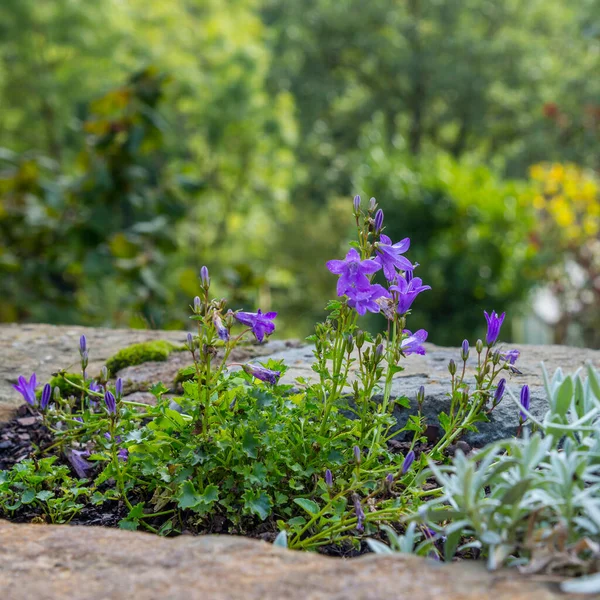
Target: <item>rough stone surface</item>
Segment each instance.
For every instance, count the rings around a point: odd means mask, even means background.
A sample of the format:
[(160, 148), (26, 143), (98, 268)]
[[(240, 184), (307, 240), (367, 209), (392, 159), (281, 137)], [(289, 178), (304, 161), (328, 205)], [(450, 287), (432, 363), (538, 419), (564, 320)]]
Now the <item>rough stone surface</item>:
[[(392, 397), (406, 396), (411, 402), (412, 413), (416, 411), (416, 394), (421, 385), (425, 386), (426, 398), (423, 411), (428, 423), (434, 425), (438, 424), (437, 415), (449, 408), (448, 394), (451, 381), (447, 366), (451, 358), (461, 365), (459, 349), (439, 347), (426, 343), (426, 356), (410, 355), (402, 364), (406, 370), (393, 376)], [(517, 348), (521, 353), (517, 366), (523, 374), (510, 376), (508, 387), (518, 399), (522, 385), (529, 384), (531, 391), (531, 413), (541, 418), (548, 408), (543, 385), (541, 363), (543, 362), (550, 376), (560, 366), (565, 373), (573, 372), (590, 361), (596, 368), (600, 367), (600, 351), (562, 346), (511, 345), (503, 350)], [(479, 446), (493, 440), (505, 438), (515, 434), (519, 426), (518, 409), (507, 395), (490, 416), (490, 423), (478, 423), (479, 431), (465, 436), (466, 441)], [(312, 381), (317, 377), (311, 369), (312, 350), (308, 346), (275, 353), (273, 358), (282, 358), (290, 367), (283, 381), (291, 383), (299, 376)], [(476, 354), (472, 350), (467, 369), (467, 380), (474, 387), (473, 375), (476, 364)], [(395, 413), (400, 425), (405, 423), (411, 410), (396, 408)], [(351, 373), (350, 380), (355, 376)]]
[[(35, 371), (42, 383), (57, 369), (78, 370), (78, 338), (85, 332), (90, 350), (89, 373), (97, 374), (107, 358), (123, 347), (137, 342), (160, 339), (181, 343), (185, 336), (184, 332), (98, 329), (81, 327), (40, 325), (0, 325), (0, 421), (7, 420), (22, 401), (20, 395), (11, 388), (20, 374), (28, 375)], [(413, 403), (419, 386), (424, 385), (426, 389), (425, 415), (431, 425), (436, 425), (438, 413), (448, 408), (447, 394), (450, 382), (447, 365), (451, 357), (459, 363), (459, 349), (443, 348), (427, 344), (427, 356), (412, 355), (403, 362), (405, 370), (395, 376), (392, 391), (394, 396), (407, 396)], [(573, 371), (589, 362), (600, 368), (600, 351), (560, 346), (516, 346), (522, 353), (517, 365), (523, 374), (512, 376), (509, 386), (517, 396), (522, 385), (529, 384), (532, 392), (531, 410), (540, 417), (547, 407), (543, 388), (540, 364), (542, 360), (551, 374), (559, 365), (566, 372)], [(178, 370), (190, 363), (188, 353), (175, 351), (166, 362), (151, 362), (124, 369), (118, 374), (125, 379), (126, 393), (135, 394), (131, 399), (138, 401), (151, 401), (150, 394), (140, 395), (158, 380), (171, 387)], [(256, 357), (270, 356), (283, 359), (290, 367), (283, 381), (293, 383), (298, 376), (310, 380), (317, 376), (311, 368), (312, 349), (294, 342), (271, 341), (264, 345), (255, 345), (242, 348), (230, 360), (240, 362)], [(470, 434), (466, 439), (476, 445), (515, 434), (518, 424), (518, 412), (507, 396), (491, 415), (491, 423), (479, 424), (479, 433)], [(396, 409), (396, 413), (400, 424), (406, 421), (409, 411)], [(472, 357), (469, 362), (468, 375), (472, 378), (475, 361)]]
[(420, 600), (534, 600), (573, 599), (578, 597), (559, 594), (556, 585), (524, 578), (514, 571), (489, 573), (478, 563), (441, 564), (414, 556), (384, 556), (372, 554), (349, 560), (331, 558), (277, 548), (264, 542), (228, 536), (184, 536), (168, 539), (143, 533), (93, 527), (81, 527), (11, 524), (0, 520), (0, 597), (10, 600), (51, 600), (76, 598), (80, 600), (283, 600), (372, 600), (413, 598)]

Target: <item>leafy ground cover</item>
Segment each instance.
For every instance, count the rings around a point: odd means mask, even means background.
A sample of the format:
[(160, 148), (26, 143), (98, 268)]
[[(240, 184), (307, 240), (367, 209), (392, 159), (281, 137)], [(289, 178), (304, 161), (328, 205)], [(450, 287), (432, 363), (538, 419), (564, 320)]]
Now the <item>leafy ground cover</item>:
[[(280, 383), (287, 366), (279, 361), (227, 363), (236, 346), (253, 337), (262, 342), (275, 331), (277, 312), (230, 311), (224, 299), (211, 299), (209, 269), (200, 270), (200, 292), (190, 307), (194, 331), (187, 334), (186, 346), (193, 366), (191, 377), (182, 382), (183, 395), (165, 399), (166, 386), (154, 385), (155, 407), (125, 400), (121, 378), (113, 382), (106, 366), (96, 378), (87, 372), (90, 351), (85, 335), (80, 339), (81, 377), (58, 373), (66, 385), (45, 384), (39, 392), (35, 374), (15, 385), (35, 415), (26, 423), (39, 429), (35, 453), (0, 472), (0, 515), (16, 520), (35, 519), (54, 523), (97, 522), (129, 529), (143, 528), (158, 534), (221, 532), (260, 536), (293, 549), (326, 551), (345, 555), (366, 550), (412, 552), (445, 560), (482, 557), (492, 569), (508, 563), (529, 571), (584, 576), (565, 583), (567, 589), (597, 590), (600, 561), (600, 381), (597, 373), (545, 376), (550, 410), (541, 421), (529, 413), (530, 391), (525, 385), (515, 397), (507, 380), (518, 368), (519, 353), (497, 348), (505, 313), (486, 312), (486, 340), (465, 341), (447, 366), (451, 377), (449, 411), (439, 414), (440, 438), (430, 440), (422, 410), (428, 394), (422, 387), (414, 399), (391, 397), (392, 377), (403, 369), (402, 360), (410, 354), (425, 354), (426, 330), (408, 330), (413, 304), (421, 293), (434, 293), (415, 273), (418, 266), (409, 260), (410, 239), (394, 242), (384, 232), (384, 214), (373, 198), (364, 208), (358, 195), (352, 202), (357, 238), (343, 259), (329, 260), (326, 268), (337, 277), (337, 298), (328, 304), (328, 317), (308, 340), (314, 344), (314, 381), (298, 379), (294, 385)], [(514, 403), (521, 424), (517, 437), (471, 452), (460, 436), (477, 428), (502, 401)], [(392, 412), (395, 404), (412, 404), (417, 408), (402, 430), (411, 441), (403, 445), (391, 440), (399, 434)], [(368, 313), (382, 313), (387, 326), (375, 336), (360, 329), (360, 319)], [(466, 379), (466, 363), (472, 353), (478, 358), (473, 382)], [(359, 375), (350, 381), (351, 368)]]

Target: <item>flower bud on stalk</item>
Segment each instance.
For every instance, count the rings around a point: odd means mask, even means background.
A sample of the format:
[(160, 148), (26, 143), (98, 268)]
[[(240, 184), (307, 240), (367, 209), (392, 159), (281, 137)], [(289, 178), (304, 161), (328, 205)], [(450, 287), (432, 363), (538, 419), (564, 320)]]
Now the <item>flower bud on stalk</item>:
[(483, 343), (481, 339), (477, 339), (475, 347), (478, 354), (481, 354), (483, 350)]
[(416, 398), (418, 406), (420, 412), (424, 402), (425, 396), (425, 390), (424, 386), (420, 386), (420, 387), (417, 393)]
[(384, 216), (382, 209), (379, 209), (376, 214), (375, 216), (374, 223), (374, 228), (375, 232), (379, 232), (382, 228), (383, 224)]
[(192, 334), (188, 332), (187, 335), (187, 340), (186, 344), (188, 349), (193, 352), (194, 350), (194, 342)]
[(358, 349), (361, 349), (364, 344), (365, 340), (365, 335), (364, 331), (360, 330), (356, 333), (356, 345)]
[(115, 397), (111, 392), (107, 390), (105, 393), (104, 398), (107, 409), (109, 413), (109, 414), (114, 415), (116, 414), (116, 401)]
[(41, 397), (40, 405), (40, 409), (45, 411), (47, 407), (51, 397), (52, 391), (52, 389), (49, 383), (46, 383), (44, 386)]
[(379, 359), (383, 356), (384, 351), (384, 347), (383, 343), (381, 343), (377, 345), (375, 349), (375, 356), (378, 360)]
[(325, 482), (328, 488), (332, 488), (333, 486), (333, 478), (332, 473), (330, 469), (327, 469), (325, 473)]
[(216, 311), (213, 315), (213, 323), (217, 332), (218, 337), (223, 341), (228, 342), (230, 337), (229, 330), (225, 326), (219, 314)]
[(403, 462), (402, 469), (402, 474), (406, 474), (410, 468), (415, 459), (415, 454), (413, 450), (410, 450), (407, 454)]
[(500, 351), (497, 350), (493, 352), (492, 359), (492, 363), (495, 365), (499, 364), (501, 357)]
[(461, 396), (461, 400), (462, 406), (467, 406), (469, 402), (469, 388), (465, 388), (467, 389), (464, 389)]
[(108, 367), (104, 366), (103, 366), (101, 370), (100, 382), (104, 384), (108, 381), (109, 377)]
[(360, 195), (356, 195), (353, 200), (353, 207), (355, 215), (358, 215), (360, 208), (361, 200)]
[(456, 373), (457, 368), (456, 365), (455, 361), (452, 359), (450, 359), (448, 366), (448, 370), (451, 376), (454, 376)]
[(462, 344), (461, 351), (461, 357), (464, 363), (465, 362), (466, 362), (469, 356), (469, 350), (470, 352), (469, 344), (468, 340), (465, 339)]
[(346, 351), (349, 355), (354, 349), (354, 339), (351, 334), (347, 334), (345, 342), (346, 347)]
[(53, 390), (53, 397), (54, 401), (58, 403), (60, 401), (61, 397), (61, 392), (59, 387), (57, 385)]
[(115, 387), (116, 395), (117, 400), (121, 400), (123, 393), (123, 382), (122, 378), (118, 378), (116, 381)]
[(506, 379), (502, 378), (498, 383), (494, 396), (492, 408), (498, 405), (502, 399), (502, 398), (504, 394), (506, 383)]
[[(529, 411), (530, 407), (530, 390), (528, 385), (524, 385), (521, 390), (520, 399), (520, 403), (523, 409)], [(526, 414), (521, 410), (519, 414), (520, 419), (521, 423), (525, 422), (528, 418)]]
[(361, 453), (360, 449), (356, 444), (353, 448), (354, 458), (357, 465), (360, 465), (361, 461)]
[(200, 276), (202, 287), (207, 291), (210, 285), (210, 280), (208, 268), (205, 266), (201, 267)]
[(201, 300), (199, 296), (194, 297), (193, 309), (195, 314), (199, 314), (200, 313), (202, 308), (202, 304)]

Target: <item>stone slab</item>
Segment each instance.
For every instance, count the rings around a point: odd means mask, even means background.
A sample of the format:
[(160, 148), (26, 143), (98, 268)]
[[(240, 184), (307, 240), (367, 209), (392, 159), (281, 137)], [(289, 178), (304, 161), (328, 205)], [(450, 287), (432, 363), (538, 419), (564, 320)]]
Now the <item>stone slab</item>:
[(282, 549), (260, 541), (230, 536), (185, 536), (169, 539), (143, 533), (101, 528), (21, 524), (17, 525), (0, 520), (0, 598), (11, 600), (209, 600), (468, 600), (571, 600), (578, 597), (559, 594), (556, 585), (524, 578), (515, 571), (487, 572), (480, 563), (443, 564), (414, 556), (385, 556), (371, 554), (348, 560)]

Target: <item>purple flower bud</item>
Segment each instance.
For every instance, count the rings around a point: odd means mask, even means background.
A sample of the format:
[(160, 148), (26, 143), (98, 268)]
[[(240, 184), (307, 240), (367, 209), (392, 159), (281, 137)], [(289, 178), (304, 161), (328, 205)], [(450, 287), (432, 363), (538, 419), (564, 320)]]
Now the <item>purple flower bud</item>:
[(406, 474), (410, 468), (415, 459), (415, 454), (413, 450), (410, 450), (407, 454), (403, 462), (402, 469), (402, 474)]
[(451, 376), (454, 376), (456, 373), (456, 364), (454, 360), (452, 359), (450, 359), (448, 366), (448, 370)]
[(420, 387), (417, 393), (416, 399), (419, 406), (422, 406), (423, 403), (425, 398), (425, 390), (424, 386), (420, 386)]
[(219, 314), (215, 312), (213, 315), (213, 323), (217, 332), (218, 337), (223, 341), (227, 342), (230, 337), (229, 330), (225, 326)]
[(120, 448), (117, 454), (118, 459), (124, 462), (128, 461), (129, 451), (125, 448)]
[(201, 309), (201, 300), (199, 296), (196, 296), (194, 299), (194, 309), (193, 309), (195, 313), (199, 313)]
[[(524, 385), (521, 390), (520, 398), (520, 402), (523, 409), (529, 411), (530, 407), (530, 390), (528, 385)], [(522, 411), (520, 411), (520, 418), (523, 422), (527, 419), (527, 415)]]
[(376, 199), (373, 196), (370, 200), (369, 209), (370, 212), (374, 211), (377, 205)]
[(281, 371), (277, 371), (271, 370), (260, 365), (252, 364), (245, 364), (241, 366), (245, 372), (258, 379), (265, 382), (273, 385), (277, 384), (278, 381), (281, 376)]
[(462, 344), (461, 353), (461, 357), (464, 362), (466, 362), (469, 356), (469, 353), (470, 349), (468, 340), (465, 339)]
[(120, 400), (123, 394), (123, 383), (122, 378), (118, 378), (116, 381), (115, 387), (116, 393), (116, 398)]
[(111, 439), (111, 434), (109, 432), (105, 432), (103, 435), (104, 438), (110, 441), (112, 438)]
[(210, 279), (208, 269), (205, 265), (201, 268), (200, 275), (202, 285), (204, 288), (208, 288), (210, 284)]
[(384, 218), (384, 214), (382, 210), (383, 209), (378, 209), (378, 210), (375, 215), (374, 224), (374, 228), (376, 232), (380, 231), (382, 228)]
[(87, 350), (87, 340), (85, 335), (81, 335), (79, 345), (79, 349), (80, 355), (84, 356), (83, 355)]
[(187, 335), (187, 346), (190, 351), (193, 351), (194, 349), (194, 343), (192, 334), (188, 332)]
[(385, 480), (387, 485), (390, 486), (393, 484), (394, 478), (393, 474), (391, 473), (390, 473), (386, 476)]
[(49, 383), (46, 383), (43, 388), (40, 405), (41, 410), (45, 410), (47, 407), (51, 397), (52, 391), (52, 389)]
[(358, 213), (360, 208), (361, 200), (361, 199), (359, 195), (356, 195), (353, 200), (353, 203), (354, 213)]
[(382, 356), (384, 352), (384, 347), (383, 343), (381, 343), (376, 347), (375, 352), (375, 356), (378, 358)]
[(497, 340), (500, 332), (501, 327), (505, 318), (506, 313), (502, 313), (499, 317), (496, 312), (493, 310), (490, 316), (485, 310), (484, 314), (486, 318), (488, 327), (486, 337), (486, 342), (489, 347), (493, 346)]
[(361, 505), (360, 499), (357, 495), (354, 500), (354, 504), (355, 514), (357, 519), (357, 523), (356, 527), (357, 531), (361, 532), (364, 531), (364, 526), (363, 524), (365, 519), (365, 515)]
[(360, 448), (356, 445), (354, 445), (353, 450), (354, 458), (357, 465), (360, 465), (361, 461), (361, 453)]
[(105, 393), (104, 398), (107, 409), (110, 414), (116, 414), (116, 400), (114, 395), (108, 390)]
[(500, 401), (501, 401), (505, 391), (506, 382), (506, 378), (502, 378), (498, 383), (494, 396), (493, 405), (494, 407), (498, 405)]
[(332, 473), (330, 469), (327, 469), (325, 473), (325, 482), (326, 484), (330, 489), (333, 485), (333, 478)]

